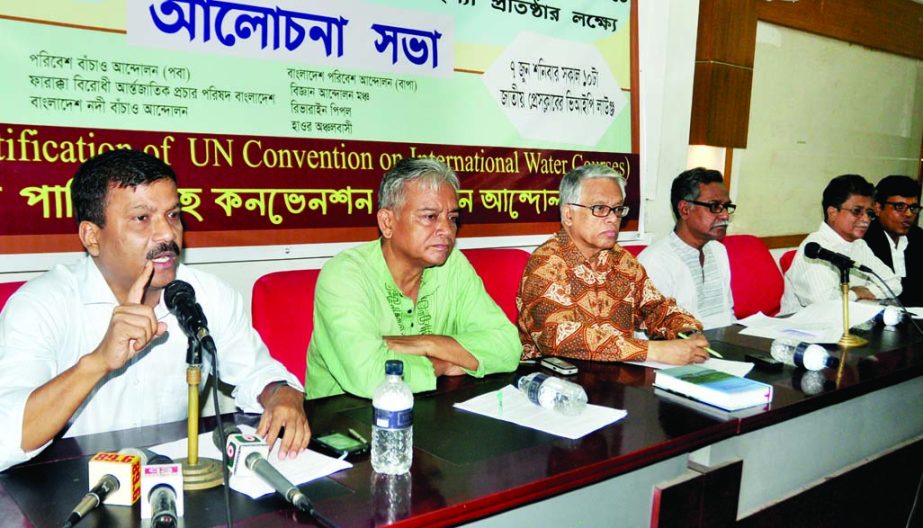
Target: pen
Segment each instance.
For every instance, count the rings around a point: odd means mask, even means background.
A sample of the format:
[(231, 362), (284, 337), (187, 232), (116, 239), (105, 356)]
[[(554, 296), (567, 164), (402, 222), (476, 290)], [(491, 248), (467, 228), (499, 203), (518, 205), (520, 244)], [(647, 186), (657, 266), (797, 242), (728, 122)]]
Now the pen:
[[(705, 347), (705, 350), (710, 354), (715, 357), (724, 359), (723, 358), (721, 354), (709, 347)], [(683, 339), (689, 339), (689, 335), (685, 333), (681, 332), (677, 334), (677, 336)]]
[(367, 444), (368, 442), (365, 438), (352, 428), (348, 428), (348, 431), (350, 435), (364, 444)]

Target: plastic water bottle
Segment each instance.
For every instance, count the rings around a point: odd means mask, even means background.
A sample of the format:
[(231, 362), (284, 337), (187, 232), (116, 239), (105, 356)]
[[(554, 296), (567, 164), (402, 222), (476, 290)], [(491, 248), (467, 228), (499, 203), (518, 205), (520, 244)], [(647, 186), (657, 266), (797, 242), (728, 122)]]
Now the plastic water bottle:
[(373, 407), (371, 450), (371, 463), (375, 472), (396, 475), (408, 472), (412, 462), (412, 450), (413, 394), (408, 385), (402, 381), (403, 363), (399, 360), (387, 360), (385, 366), (386, 380), (374, 390), (372, 403)]
[(409, 516), (412, 502), (412, 476), (409, 472), (397, 475), (378, 473), (373, 473), (371, 477), (371, 484), (374, 508), (375, 525), (377, 526), (394, 523)]
[(773, 358), (790, 366), (801, 367), (811, 371), (815, 371), (830, 367), (836, 367), (839, 362), (838, 358), (832, 356), (820, 345), (781, 339), (775, 339), (771, 345), (770, 352)]
[(516, 387), (534, 403), (544, 408), (555, 410), (569, 416), (574, 416), (583, 412), (587, 404), (587, 395), (583, 388), (577, 384), (538, 372), (518, 377)]

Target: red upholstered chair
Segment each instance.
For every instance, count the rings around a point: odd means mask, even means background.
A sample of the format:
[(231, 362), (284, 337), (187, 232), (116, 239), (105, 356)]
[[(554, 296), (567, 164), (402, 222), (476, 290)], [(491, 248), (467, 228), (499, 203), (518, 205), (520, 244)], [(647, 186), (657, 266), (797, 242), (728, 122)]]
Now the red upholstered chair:
[(750, 235), (728, 235), (723, 241), (727, 249), (731, 273), (731, 288), (735, 306), (735, 315), (740, 319), (761, 311), (767, 315), (772, 316), (778, 313), (784, 286), (782, 276), (767, 246), (757, 237)]
[(0, 283), (0, 310), (2, 310), (10, 296), (22, 286), (26, 282), (22, 281), (16, 282)]
[(512, 248), (484, 248), (482, 249), (467, 249), (462, 251), (482, 280), (487, 292), (515, 325), (517, 321), (518, 313), (515, 301), (522, 275), (530, 254), (523, 250)]
[(303, 383), (305, 379), (307, 351), (313, 329), (314, 291), (320, 269), (274, 272), (260, 277), (253, 285), (251, 309), (253, 324), (267, 346), (272, 356), (280, 362)]
[(780, 258), (779, 263), (781, 270), (783, 274), (790, 268), (793, 260), (798, 250), (789, 250), (783, 254)]

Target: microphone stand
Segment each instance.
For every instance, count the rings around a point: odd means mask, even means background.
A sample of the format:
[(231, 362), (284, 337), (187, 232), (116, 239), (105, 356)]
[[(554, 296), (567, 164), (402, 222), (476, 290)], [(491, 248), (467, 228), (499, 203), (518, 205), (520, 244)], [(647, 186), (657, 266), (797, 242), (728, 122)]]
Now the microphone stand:
[[(849, 313), (849, 278), (850, 266), (838, 265), (841, 279), (842, 304), (843, 308), (843, 334), (838, 342), (839, 346), (845, 348), (862, 346), (868, 343), (868, 340), (861, 337), (850, 334)], [(845, 362), (841, 361), (841, 365)]]
[(199, 385), (201, 381), (201, 347), (196, 339), (188, 338), (186, 379), (188, 386), (188, 417), (187, 422), (188, 444), (187, 451), (188, 457), (176, 460), (182, 464), (183, 471), (184, 489), (191, 490), (207, 489), (223, 485), (222, 465), (220, 461), (208, 458), (199, 458), (198, 453), (199, 391)]

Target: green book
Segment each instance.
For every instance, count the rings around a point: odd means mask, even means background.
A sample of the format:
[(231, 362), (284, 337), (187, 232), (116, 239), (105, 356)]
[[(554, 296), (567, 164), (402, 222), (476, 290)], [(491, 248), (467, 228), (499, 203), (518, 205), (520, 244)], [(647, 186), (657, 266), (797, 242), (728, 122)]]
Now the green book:
[(773, 394), (773, 387), (767, 384), (697, 365), (682, 366), (658, 370), (655, 375), (654, 386), (730, 411), (771, 403)]

